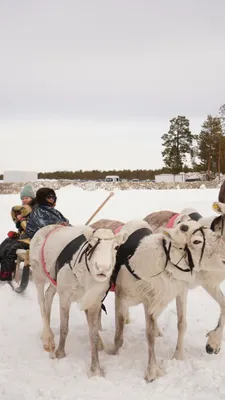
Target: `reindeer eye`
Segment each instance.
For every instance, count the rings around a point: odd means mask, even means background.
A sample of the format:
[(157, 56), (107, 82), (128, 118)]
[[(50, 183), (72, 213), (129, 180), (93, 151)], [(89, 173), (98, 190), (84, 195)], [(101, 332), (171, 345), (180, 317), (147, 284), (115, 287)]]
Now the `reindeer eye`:
[(119, 246), (118, 244), (115, 248), (116, 251), (119, 250)]
[(197, 244), (195, 245), (202, 243), (202, 242), (198, 240), (194, 240), (193, 243), (193, 244)]

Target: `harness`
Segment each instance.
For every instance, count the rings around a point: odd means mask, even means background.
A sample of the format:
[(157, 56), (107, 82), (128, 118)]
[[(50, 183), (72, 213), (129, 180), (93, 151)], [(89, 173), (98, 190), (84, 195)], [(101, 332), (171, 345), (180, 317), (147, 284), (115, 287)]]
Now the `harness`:
[[(165, 271), (169, 261), (171, 262), (171, 264), (179, 270), (183, 272), (191, 272), (192, 276), (192, 272), (195, 267), (192, 255), (190, 250), (186, 244), (184, 248), (184, 253), (180, 259), (176, 264), (172, 262), (170, 255), (171, 247), (172, 247), (172, 243), (170, 241), (168, 248), (167, 248), (166, 244), (167, 244), (165, 239), (163, 237), (162, 244), (166, 257), (166, 261), (163, 270), (156, 274), (151, 276), (151, 278), (155, 277), (159, 275)], [(203, 242), (199, 263), (203, 260), (202, 259), (204, 252), (206, 243), (204, 229), (205, 228), (201, 227), (194, 230), (193, 234), (199, 231), (202, 233), (203, 238)], [(135, 249), (131, 256), (128, 256), (123, 263), (127, 268), (130, 273), (138, 280), (142, 279), (136, 274), (132, 270), (129, 264), (129, 260), (133, 255), (136, 249)], [(117, 264), (119, 265), (116, 264), (114, 271), (111, 278), (116, 280), (118, 274), (121, 267), (120, 263), (121, 261)], [(183, 269), (179, 266), (180, 261), (185, 258), (186, 258), (186, 255), (188, 260), (187, 264), (189, 268)], [(119, 248), (117, 255), (119, 259), (119, 254), (119, 250), (128, 242), (124, 242), (126, 243)], [(150, 232), (143, 235), (143, 237), (149, 234), (151, 234), (151, 231), (147, 229), (145, 230)], [(108, 290), (103, 300), (104, 300), (108, 293), (109, 289)], [(128, 241), (130, 237), (129, 237), (127, 241)], [(135, 233), (138, 231), (134, 232)]]
[(151, 230), (147, 228), (140, 228), (135, 231), (130, 235), (129, 236), (125, 243), (122, 244), (119, 248), (117, 252), (115, 267), (114, 266), (113, 272), (110, 279), (109, 286), (109, 287), (102, 301), (106, 300), (105, 299), (112, 287), (115, 288), (117, 277), (122, 266), (125, 265), (126, 269), (138, 280), (142, 279), (131, 269), (129, 262), (130, 259), (134, 254), (141, 240), (146, 236), (148, 236), (152, 234)]
[[(166, 261), (164, 269), (161, 272), (153, 276), (156, 276), (162, 273), (166, 268), (169, 261), (170, 261), (172, 265), (178, 269), (183, 272), (191, 272), (191, 276), (193, 270), (195, 266), (194, 264), (192, 255), (190, 250), (187, 245), (185, 245), (184, 250), (184, 254), (176, 264), (173, 263), (170, 256), (171, 247), (172, 245), (170, 241), (168, 248), (166, 246), (166, 241), (163, 237), (163, 241), (162, 243), (164, 251), (166, 255)], [(197, 233), (195, 232), (199, 231), (202, 233), (203, 239), (203, 243), (199, 262), (201, 262), (204, 253), (206, 241), (205, 242), (205, 237), (204, 228), (201, 227), (197, 229), (191, 234)], [(188, 260), (187, 266), (188, 264), (189, 268), (185, 269), (179, 268), (179, 264), (182, 259), (186, 258), (186, 255)]]
[(66, 264), (70, 264), (69, 265), (72, 270), (71, 262), (73, 257), (76, 252), (80, 247), (82, 245), (87, 242), (85, 235), (81, 234), (83, 235), (81, 235), (74, 239), (66, 245), (66, 246), (61, 252), (58, 257), (56, 261), (55, 268), (56, 277), (61, 268)]
[[(53, 285), (57, 287), (57, 275), (61, 268), (67, 263), (73, 271), (74, 266), (82, 261), (83, 257), (85, 257), (85, 264), (89, 273), (90, 273), (90, 268), (89, 270), (88, 262), (91, 258), (96, 248), (100, 242), (99, 237), (94, 247), (90, 244), (84, 234), (82, 234), (76, 238), (70, 241), (61, 252), (57, 258), (55, 265), (55, 279), (52, 278), (50, 274), (47, 270), (44, 254), (45, 246), (48, 239), (51, 234), (65, 226), (57, 226), (49, 232), (46, 236), (43, 244), (41, 250), (41, 256), (43, 269), (45, 273)], [(80, 250), (72, 267), (71, 263), (74, 255), (80, 247)], [(103, 303), (101, 306), (101, 307), (106, 313), (106, 309)], [(76, 276), (74, 272), (72, 273)]]
[[(91, 246), (84, 234), (79, 235), (78, 237), (70, 241), (63, 249), (59, 255), (56, 260), (55, 267), (55, 279), (51, 277), (50, 273), (47, 270), (47, 268), (44, 254), (46, 243), (50, 235), (64, 227), (60, 225), (49, 231), (45, 238), (45, 239), (41, 248), (41, 254), (42, 266), (45, 273), (53, 285), (56, 286), (57, 284), (57, 275), (61, 268), (66, 264), (69, 264), (71, 271), (78, 261), (78, 263), (82, 261), (83, 255), (85, 258), (85, 263), (88, 271), (90, 272), (89, 265), (88, 267), (88, 262), (91, 258), (94, 251), (98, 245), (101, 239), (98, 239), (95, 245)], [(80, 250), (72, 267), (71, 263), (74, 255), (80, 247)]]

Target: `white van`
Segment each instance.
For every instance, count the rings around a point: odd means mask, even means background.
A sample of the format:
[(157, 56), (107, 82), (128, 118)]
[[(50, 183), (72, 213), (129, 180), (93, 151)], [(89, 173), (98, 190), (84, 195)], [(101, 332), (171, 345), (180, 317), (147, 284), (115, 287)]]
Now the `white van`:
[(113, 175), (109, 175), (105, 177), (105, 181), (108, 182), (114, 182), (112, 183), (116, 182), (119, 182), (121, 180), (119, 176)]

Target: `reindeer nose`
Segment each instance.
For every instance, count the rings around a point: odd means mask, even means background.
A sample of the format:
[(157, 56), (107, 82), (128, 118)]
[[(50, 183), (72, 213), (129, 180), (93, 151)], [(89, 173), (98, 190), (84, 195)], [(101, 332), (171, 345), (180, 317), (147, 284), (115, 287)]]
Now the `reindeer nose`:
[(111, 269), (111, 265), (98, 264), (97, 262), (95, 263), (96, 269), (100, 272), (102, 272), (107, 271)]
[(187, 225), (183, 224), (180, 226), (180, 230), (184, 232), (186, 232), (190, 229), (189, 228)]

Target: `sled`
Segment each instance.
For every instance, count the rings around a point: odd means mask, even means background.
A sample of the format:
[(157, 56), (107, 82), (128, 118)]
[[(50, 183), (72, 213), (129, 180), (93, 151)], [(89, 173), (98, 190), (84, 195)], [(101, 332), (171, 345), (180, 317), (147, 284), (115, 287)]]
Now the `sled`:
[[(20, 249), (16, 251), (17, 256), (16, 267), (14, 277), (15, 282), (19, 285), (15, 286), (12, 282), (9, 282), (10, 285), (15, 292), (19, 293), (23, 293), (26, 289), (28, 285), (29, 281), (30, 273), (29, 252), (29, 250), (24, 250)], [(22, 274), (21, 271), (20, 266), (23, 261), (24, 265), (22, 270)]]

